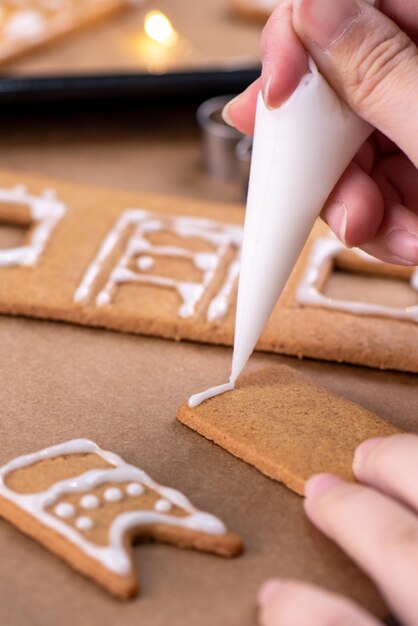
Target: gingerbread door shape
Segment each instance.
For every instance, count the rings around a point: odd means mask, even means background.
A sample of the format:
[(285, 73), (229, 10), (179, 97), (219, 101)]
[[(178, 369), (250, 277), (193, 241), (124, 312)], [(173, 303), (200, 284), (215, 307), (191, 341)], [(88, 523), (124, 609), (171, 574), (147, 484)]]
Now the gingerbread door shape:
[[(207, 321), (220, 320), (227, 312), (233, 296), (239, 272), (239, 259), (241, 250), (243, 231), (241, 227), (223, 224), (210, 220), (181, 216), (170, 216), (139, 209), (125, 210), (105, 237), (96, 256), (87, 269), (74, 295), (74, 302), (81, 303), (93, 302), (98, 308), (110, 304), (119, 285), (131, 283), (146, 284), (175, 290), (182, 301), (177, 314), (183, 319), (192, 318), (205, 295), (212, 287), (220, 271), (227, 262), (225, 279), (209, 302), (206, 313)], [(167, 257), (189, 260), (201, 274), (201, 281), (186, 280), (150, 273), (157, 257)], [(150, 235), (161, 232), (172, 233), (184, 240), (196, 238), (208, 243), (213, 249), (209, 251), (193, 251), (179, 245), (156, 245), (149, 239)], [(126, 234), (131, 229), (122, 252), (98, 292), (94, 296), (94, 287), (102, 272), (111, 254)], [(233, 253), (231, 260), (227, 261), (228, 254)]]
[(75, 439), (13, 460), (0, 469), (0, 515), (65, 560), (75, 568), (93, 579), (117, 597), (124, 599), (135, 594), (138, 584), (132, 561), (131, 544), (136, 537), (148, 538), (226, 556), (236, 556), (243, 548), (239, 537), (226, 529), (225, 525), (216, 517), (195, 508), (181, 492), (158, 484), (142, 470), (127, 463), (116, 454), (103, 450), (93, 442), (85, 439)]

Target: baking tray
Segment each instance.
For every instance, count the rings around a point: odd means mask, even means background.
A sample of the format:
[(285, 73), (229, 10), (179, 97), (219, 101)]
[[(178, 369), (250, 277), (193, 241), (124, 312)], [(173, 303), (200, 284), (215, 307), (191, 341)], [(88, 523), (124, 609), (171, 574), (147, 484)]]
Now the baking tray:
[[(227, 0), (201, 0), (197, 4), (186, 0), (162, 0), (134, 5), (109, 19), (79, 31), (9, 62), (0, 68), (0, 102), (118, 98), (133, 98), (146, 101), (171, 97), (205, 96), (238, 92), (256, 78), (260, 71), (259, 58), (260, 23), (243, 20), (231, 13)], [(169, 28), (167, 37), (161, 41), (161, 30), (150, 28), (150, 17), (157, 14), (168, 20)]]

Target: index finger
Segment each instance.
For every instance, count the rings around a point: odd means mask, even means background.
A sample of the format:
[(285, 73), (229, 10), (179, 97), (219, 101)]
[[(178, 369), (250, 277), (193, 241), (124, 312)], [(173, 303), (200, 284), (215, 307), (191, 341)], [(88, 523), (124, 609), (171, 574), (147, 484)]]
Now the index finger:
[(300, 82), (301, 78), (308, 72), (308, 53), (295, 32), (292, 20), (293, 0), (283, 0), (271, 15), (263, 31), (262, 38), (262, 63), (263, 63), (261, 80), (264, 99), (267, 106), (271, 108), (276, 108), (289, 98)]
[(262, 38), (262, 56), (263, 66), (261, 78), (251, 85), (239, 96), (232, 101), (225, 107), (224, 116), (227, 122), (233, 125), (246, 134), (253, 135), (256, 103), (260, 88), (262, 88), (265, 101), (268, 107), (276, 108), (290, 96), (298, 85), (301, 79), (308, 72), (308, 54), (294, 31), (292, 23), (292, 0), (283, 0), (270, 17), (263, 31)]
[(309, 517), (319, 529), (334, 541), (370, 575), (401, 619), (408, 624), (417, 624), (416, 607), (416, 574), (418, 570), (418, 520), (415, 514), (387, 496), (367, 487), (346, 482), (331, 475), (322, 474), (314, 477), (307, 482), (306, 489), (305, 509)]

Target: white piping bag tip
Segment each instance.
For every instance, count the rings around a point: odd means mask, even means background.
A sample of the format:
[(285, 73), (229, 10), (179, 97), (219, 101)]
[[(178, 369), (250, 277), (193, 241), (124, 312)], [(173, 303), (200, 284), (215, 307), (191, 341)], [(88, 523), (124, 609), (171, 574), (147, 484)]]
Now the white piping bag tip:
[[(350, 162), (373, 129), (358, 117), (339, 98), (319, 72), (311, 59), (311, 71), (303, 77), (297, 89), (281, 107), (272, 111), (266, 107), (260, 93), (257, 104), (256, 119), (238, 292), (234, 347), (230, 382), (237, 380), (253, 350), (281, 294), (314, 225), (331, 191)], [(204, 399), (234, 388), (231, 382), (208, 391)], [(202, 394), (190, 398), (189, 406), (196, 406)]]

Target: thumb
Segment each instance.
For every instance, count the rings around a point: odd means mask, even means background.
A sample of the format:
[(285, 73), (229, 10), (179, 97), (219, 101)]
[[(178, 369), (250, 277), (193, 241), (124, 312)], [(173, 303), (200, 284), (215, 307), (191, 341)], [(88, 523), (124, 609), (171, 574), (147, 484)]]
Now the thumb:
[(392, 21), (364, 0), (294, 0), (293, 25), (298, 35), (319, 66), (327, 80), (355, 112), (386, 135), (400, 147), (418, 168), (418, 50), (412, 40)]

